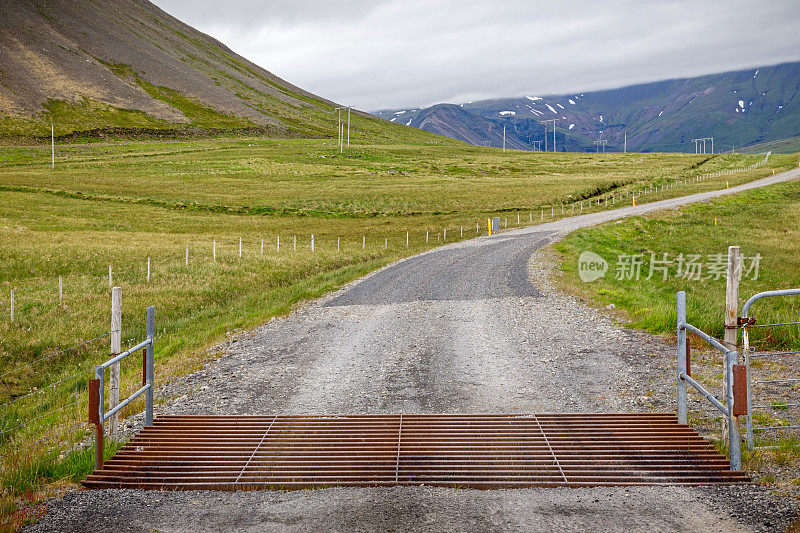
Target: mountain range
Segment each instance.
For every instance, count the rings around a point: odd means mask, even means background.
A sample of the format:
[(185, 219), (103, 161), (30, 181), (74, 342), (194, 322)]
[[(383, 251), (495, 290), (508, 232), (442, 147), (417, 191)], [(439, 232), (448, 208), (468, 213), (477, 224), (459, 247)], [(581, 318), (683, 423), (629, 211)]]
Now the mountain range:
[[(527, 149), (553, 149), (553, 122), (545, 126), (542, 121), (555, 119), (556, 150), (593, 151), (603, 149), (594, 141), (605, 141), (605, 150), (612, 151), (695, 151), (695, 138), (714, 138), (714, 150), (719, 152), (759, 143), (782, 140), (800, 135), (800, 61), (731, 72), (642, 84), (608, 90), (552, 96), (527, 96), (478, 101), (459, 104), (440, 104), (423, 108), (382, 109), (373, 113), (389, 121), (466, 141), (475, 145), (501, 146), (505, 126), (507, 147)], [(705, 150), (712, 151), (708, 140)]]

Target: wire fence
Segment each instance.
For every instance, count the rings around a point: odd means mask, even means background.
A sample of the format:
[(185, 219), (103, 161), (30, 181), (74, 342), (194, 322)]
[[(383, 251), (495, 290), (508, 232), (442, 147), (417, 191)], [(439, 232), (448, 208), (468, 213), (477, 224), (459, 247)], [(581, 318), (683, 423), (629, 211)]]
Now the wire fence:
[(787, 436), (800, 436), (800, 311), (797, 307), (800, 298), (790, 296), (782, 298), (767, 297), (752, 316), (755, 324), (746, 319), (742, 336), (748, 373), (748, 399), (747, 440), (749, 448), (772, 446), (777, 438)]
[[(186, 241), (181, 250), (157, 258), (147, 257), (140, 259), (139, 264), (109, 265), (107, 270), (86, 274), (28, 277), (13, 282), (10, 292), (0, 296), (0, 307), (7, 309), (6, 320), (19, 320), (27, 308), (56, 303), (62, 305), (66, 294), (79, 285), (95, 285), (108, 288), (141, 282), (150, 283), (168, 268), (193, 267), (198, 265), (229, 264), (231, 260), (239, 261), (263, 258), (273, 259), (278, 255), (299, 252), (351, 253), (353, 249), (374, 250), (416, 245), (421, 244), (423, 237), (425, 245), (439, 245), (461, 239), (484, 235), (488, 232), (488, 226), (483, 219), (457, 226), (429, 228), (424, 231), (388, 232), (384, 235), (369, 234), (340, 236), (334, 235), (289, 234), (235, 239), (228, 238)], [(769, 151), (762, 160), (747, 166), (727, 169), (676, 180), (668, 180), (644, 186), (624, 185), (607, 192), (591, 191), (583, 198), (502, 213), (502, 229), (555, 220), (564, 217), (645, 202), (655, 194), (667, 192), (682, 187), (759, 168), (768, 162), (771, 153)], [(487, 213), (488, 219), (498, 216)]]

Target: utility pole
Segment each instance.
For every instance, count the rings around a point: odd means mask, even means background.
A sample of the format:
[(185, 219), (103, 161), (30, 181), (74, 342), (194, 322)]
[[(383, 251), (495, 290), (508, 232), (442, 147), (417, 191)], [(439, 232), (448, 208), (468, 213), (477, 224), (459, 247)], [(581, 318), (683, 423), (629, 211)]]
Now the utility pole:
[[(548, 119), (540, 122), (545, 125), (545, 132), (547, 131), (547, 123), (552, 122), (553, 124), (553, 151), (555, 154), (556, 150), (556, 135), (555, 126), (557, 119)], [(545, 135), (545, 144), (547, 141), (547, 137), (546, 132)], [(547, 151), (547, 144), (545, 147), (545, 151)]]
[[(711, 152), (713, 155), (713, 137), (709, 137), (707, 138), (702, 138), (692, 139), (693, 142), (695, 142), (696, 154), (707, 154), (706, 147), (706, 142), (709, 141), (711, 142)], [(700, 143), (702, 143), (702, 150), (700, 147)]]
[(605, 146), (607, 142), (607, 140), (596, 140), (598, 141), (594, 141), (594, 143), (596, 146), (596, 153), (599, 152), (599, 146), (602, 145), (603, 149), (603, 153), (605, 153)]
[(343, 107), (338, 107), (334, 108), (338, 112), (337, 131), (337, 143), (340, 149), (340, 154), (343, 149), (343, 130), (342, 132), (343, 127), (341, 114)]

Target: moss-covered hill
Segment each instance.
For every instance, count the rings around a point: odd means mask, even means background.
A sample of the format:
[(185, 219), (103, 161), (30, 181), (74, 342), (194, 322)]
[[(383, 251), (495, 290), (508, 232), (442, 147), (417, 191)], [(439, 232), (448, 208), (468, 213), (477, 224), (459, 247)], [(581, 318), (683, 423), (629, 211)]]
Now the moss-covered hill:
[[(50, 124), (54, 124), (56, 135), (63, 136), (83, 132), (101, 133), (122, 129), (129, 133), (193, 135), (235, 129), (274, 136), (335, 136), (336, 128), (335, 104), (292, 85), (228, 49), (225, 45), (185, 24), (145, 0), (5, 0), (0, 3), (0, 137), (36, 137), (50, 134)], [(433, 135), (383, 122), (361, 113), (356, 120), (358, 133), (381, 143), (399, 136), (402, 140), (433, 141)]]

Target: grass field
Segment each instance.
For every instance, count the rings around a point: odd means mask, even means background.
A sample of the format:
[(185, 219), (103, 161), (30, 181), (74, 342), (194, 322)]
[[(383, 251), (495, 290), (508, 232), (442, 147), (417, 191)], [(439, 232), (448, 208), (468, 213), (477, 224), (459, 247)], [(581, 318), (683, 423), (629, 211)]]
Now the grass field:
[[(329, 140), (212, 139), (168, 142), (95, 143), (57, 146), (56, 170), (50, 170), (47, 146), (13, 146), (0, 149), (0, 246), (4, 267), (0, 275), (0, 401), (16, 401), (2, 412), (2, 448), (19, 452), (5, 454), (1, 483), (6, 494), (19, 495), (55, 478), (65, 460), (86, 470), (89, 462), (64, 455), (64, 445), (40, 448), (29, 444), (57, 430), (67, 432), (52, 442), (74, 442), (85, 436), (86, 380), (108, 351), (107, 337), (28, 367), (21, 366), (107, 332), (110, 325), (109, 265), (113, 265), (114, 285), (123, 287), (123, 347), (144, 337), (144, 307), (155, 304), (157, 317), (156, 380), (161, 383), (195, 369), (212, 354), (205, 349), (235, 330), (250, 328), (289, 311), (298, 301), (319, 296), (387, 263), (441, 244), (483, 233), (488, 216), (502, 216), (511, 227), (539, 219), (570, 214), (571, 204), (616, 194), (686, 180), (712, 171), (742, 168), (764, 158), (754, 155), (711, 156), (676, 154), (547, 154), (468, 147), (454, 143), (432, 144), (355, 145), (342, 155)], [(741, 183), (796, 165), (795, 158), (774, 155), (763, 168), (653, 193), (636, 201), (646, 201)], [(136, 389), (141, 370), (137, 362), (123, 365), (123, 396)], [(15, 322), (9, 322), (10, 290), (15, 289)], [(58, 302), (58, 276), (63, 277), (64, 301)], [(141, 404), (133, 404), (124, 414), (141, 411)], [(151, 260), (151, 281), (146, 280), (147, 258)], [(70, 480), (81, 474), (67, 468)], [(187, 243), (189, 247), (189, 265), (184, 264)], [(216, 241), (217, 261), (211, 258)], [(34, 425), (24, 423), (41, 415)]]
[[(632, 326), (675, 339), (675, 296), (678, 289), (687, 291), (688, 322), (722, 339), (726, 280), (724, 275), (728, 245), (739, 245), (745, 258), (740, 289), (740, 308), (749, 297), (760, 291), (800, 287), (800, 183), (795, 181), (683, 208), (627, 219), (574, 233), (554, 246), (562, 255), (563, 274), (559, 281), (566, 290), (603, 306), (614, 303), (615, 311)], [(745, 454), (745, 464), (762, 481), (795, 494), (800, 483), (800, 440), (796, 432), (756, 432), (757, 444), (772, 447)], [(786, 426), (800, 424), (800, 409), (780, 405), (796, 403), (800, 393), (800, 382), (754, 385), (755, 403), (774, 407), (754, 411), (754, 422), (761, 426)], [(800, 350), (800, 325), (752, 330), (751, 344), (757, 351)], [(753, 381), (800, 378), (800, 358), (794, 356), (754, 359), (751, 368)], [(752, 308), (758, 324), (800, 321), (800, 297), (764, 300)], [(711, 391), (721, 389), (722, 367), (716, 354), (698, 349), (693, 352), (693, 375)], [(590, 283), (581, 282), (577, 269), (578, 255), (587, 250), (597, 253), (609, 262), (610, 268), (605, 277)], [(705, 269), (697, 279), (688, 279), (678, 272), (678, 258), (698, 254)], [(708, 431), (718, 426), (718, 415), (706, 416), (694, 411), (691, 423)], [(628, 258), (637, 256), (644, 258), (640, 276), (629, 280)], [(667, 268), (667, 280), (660, 268), (650, 277), (651, 253), (657, 260), (670, 259), (673, 264), (653, 263)], [(712, 265), (717, 261), (714, 254), (722, 254), (722, 276)], [(756, 255), (761, 255), (758, 272), (750, 269)]]

